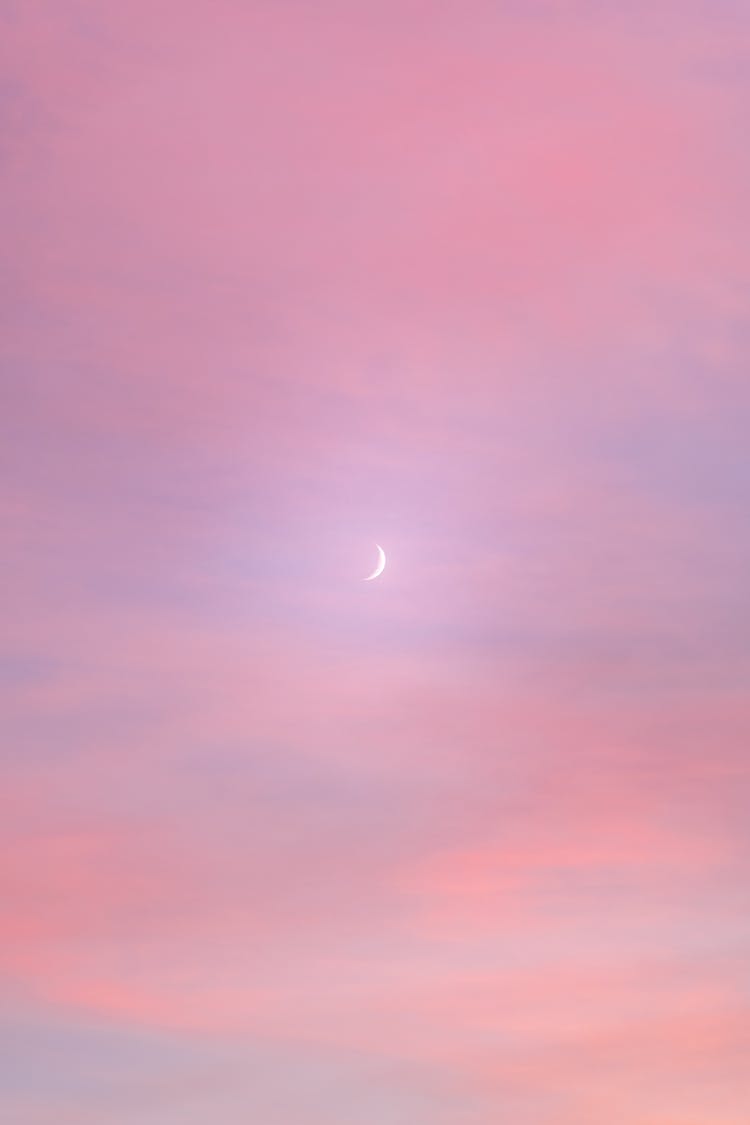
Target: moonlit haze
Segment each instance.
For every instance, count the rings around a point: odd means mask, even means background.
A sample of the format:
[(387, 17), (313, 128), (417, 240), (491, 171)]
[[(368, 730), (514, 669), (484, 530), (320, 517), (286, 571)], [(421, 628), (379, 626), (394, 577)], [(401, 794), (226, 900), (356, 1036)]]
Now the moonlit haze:
[(739, 0), (309, 0), (5, 0), (0, 6), (3, 268), (0, 475), (3, 604), (0, 649), (0, 1117), (4, 1125), (747, 1125), (750, 1116), (750, 380), (748, 376), (750, 8)]

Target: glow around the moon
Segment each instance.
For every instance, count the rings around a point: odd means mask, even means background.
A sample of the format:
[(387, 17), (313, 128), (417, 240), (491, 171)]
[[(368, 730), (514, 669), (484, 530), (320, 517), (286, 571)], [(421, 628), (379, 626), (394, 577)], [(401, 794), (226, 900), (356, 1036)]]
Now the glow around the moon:
[(364, 579), (366, 581), (370, 581), (378, 577), (384, 570), (386, 563), (386, 556), (384, 550), (377, 543), (376, 545), (379, 557), (377, 565), (371, 574)]

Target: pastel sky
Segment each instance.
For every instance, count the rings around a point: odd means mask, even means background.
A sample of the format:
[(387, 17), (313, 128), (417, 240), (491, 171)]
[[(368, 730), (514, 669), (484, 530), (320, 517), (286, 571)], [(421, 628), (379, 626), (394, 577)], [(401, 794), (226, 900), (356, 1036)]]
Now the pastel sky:
[[(0, 7), (3, 264), (0, 483), (3, 606), (0, 650), (0, 1119), (14, 1125), (748, 1125), (750, 1106), (750, 384), (748, 377), (750, 10), (741, 0), (199, 0), (4, 0)], [(389, 554), (384, 575), (367, 584), (378, 542)]]

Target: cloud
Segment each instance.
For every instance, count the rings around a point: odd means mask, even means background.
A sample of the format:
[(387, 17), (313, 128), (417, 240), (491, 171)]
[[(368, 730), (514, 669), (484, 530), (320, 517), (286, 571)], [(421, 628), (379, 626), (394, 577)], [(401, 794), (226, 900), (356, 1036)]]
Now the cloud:
[[(516, 1125), (738, 1125), (747, 1095), (740, 1054), (748, 1020), (739, 953), (746, 941), (748, 731), (746, 385), (746, 14), (739, 5), (441, 4), (156, 4), (8, 4), (2, 18), (6, 290), (0, 394), (4, 609), (0, 642), (2, 979), (13, 1013), (2, 1033), (20, 1064), (0, 1085), (0, 1107), (21, 1125), (257, 1119), (273, 1124), (394, 1121), (476, 1125), (510, 1116)], [(376, 541), (389, 552), (383, 580), (364, 584)], [(23, 1063), (40, 1051), (49, 1063), (43, 1083)]]

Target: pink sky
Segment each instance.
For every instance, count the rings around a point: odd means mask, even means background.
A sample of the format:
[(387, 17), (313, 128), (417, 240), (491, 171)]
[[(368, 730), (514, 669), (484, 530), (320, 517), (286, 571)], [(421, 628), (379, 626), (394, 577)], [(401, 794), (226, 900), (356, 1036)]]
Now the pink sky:
[[(212, 0), (10, 0), (0, 13), (4, 280), (0, 416), (3, 624), (0, 634), (0, 1119), (14, 1125), (745, 1125), (750, 1119), (750, 772), (750, 385), (748, 381), (750, 14), (732, 0), (632, 3), (373, 0)], [(378, 541), (389, 554), (385, 574), (366, 584)]]

